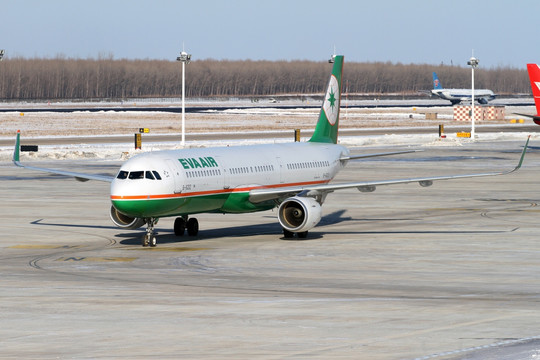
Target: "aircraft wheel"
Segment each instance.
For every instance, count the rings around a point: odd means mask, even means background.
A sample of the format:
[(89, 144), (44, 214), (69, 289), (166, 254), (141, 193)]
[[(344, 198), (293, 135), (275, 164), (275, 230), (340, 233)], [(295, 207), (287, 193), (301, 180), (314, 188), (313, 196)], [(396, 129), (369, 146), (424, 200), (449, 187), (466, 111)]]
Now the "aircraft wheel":
[(285, 229), (283, 229), (284, 238), (292, 238), (294, 237), (294, 233)]
[(148, 234), (145, 234), (142, 241), (142, 246), (145, 247), (149, 246), (150, 238)]
[(306, 232), (298, 232), (297, 235), (299, 239), (303, 239), (307, 238), (308, 232), (309, 231), (304, 231)]
[(198, 234), (199, 228), (198, 220), (195, 218), (189, 218), (187, 222), (187, 231), (189, 236), (195, 236)]
[(155, 247), (157, 245), (157, 241), (155, 236), (153, 236), (151, 237), (149, 242), (151, 247)]
[(175, 219), (174, 226), (174, 232), (176, 236), (183, 236), (185, 232), (186, 226), (186, 222), (183, 217), (179, 217)]

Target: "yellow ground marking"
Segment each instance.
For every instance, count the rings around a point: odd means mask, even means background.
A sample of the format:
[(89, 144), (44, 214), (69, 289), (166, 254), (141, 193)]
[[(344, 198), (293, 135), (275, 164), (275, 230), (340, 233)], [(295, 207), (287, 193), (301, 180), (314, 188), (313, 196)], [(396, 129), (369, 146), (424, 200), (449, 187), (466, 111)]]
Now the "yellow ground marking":
[(487, 210), (483, 208), (472, 208), (450, 207), (448, 208), (430, 208), (426, 210), (429, 211), (440, 211), (438, 212), (445, 211), (457, 211), (461, 212), (472, 211), (478, 212), (481, 211), (483, 212)]
[(37, 244), (22, 244), (18, 245), (15, 245), (8, 248), (21, 249), (71, 249), (83, 247), (84, 246), (78, 245), (71, 246), (67, 245), (57, 245)]
[(135, 257), (88, 257), (72, 256), (70, 257), (62, 257), (55, 260), (55, 261), (74, 262), (79, 262), (83, 261), (88, 262), (130, 262), (135, 260), (139, 258)]

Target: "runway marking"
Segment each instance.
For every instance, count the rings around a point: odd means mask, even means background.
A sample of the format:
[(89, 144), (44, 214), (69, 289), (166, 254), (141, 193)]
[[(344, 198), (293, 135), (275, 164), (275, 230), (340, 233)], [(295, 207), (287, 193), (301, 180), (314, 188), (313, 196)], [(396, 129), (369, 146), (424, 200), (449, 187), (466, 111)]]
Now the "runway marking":
[(507, 319), (512, 318), (516, 316), (515, 314), (511, 314), (507, 315), (503, 315), (496, 317), (465, 322), (462, 322), (449, 325), (418, 330), (407, 332), (381, 338), (372, 343), (377, 343), (382, 341), (386, 341), (409, 337), (414, 336), (422, 335), (422, 334), (438, 332), (446, 330), (456, 329), (464, 327), (469, 326), (488, 323)]
[(55, 260), (55, 261), (74, 262), (82, 262), (80, 261), (89, 262), (131, 262), (139, 258), (137, 257), (81, 257), (73, 256), (71, 257), (62, 257)]
[(73, 246), (67, 245), (56, 245), (36, 244), (23, 244), (19, 245), (15, 245), (8, 248), (19, 249), (72, 249), (84, 247), (81, 245), (71, 245)]
[(485, 211), (485, 209), (483, 208), (476, 208), (458, 207), (450, 207), (446, 208), (430, 208), (426, 210), (429, 211), (440, 211), (438, 212), (445, 211), (455, 211), (459, 212), (468, 211), (474, 211), (476, 212), (481, 211)]
[(439, 357), (445, 357), (451, 355), (457, 355), (457, 354), (492, 348), (516, 344), (533, 340), (537, 340), (540, 339), (540, 336), (533, 336), (524, 338), (507, 340), (489, 344), (466, 348), (438, 353), (416, 358), (413, 360), (424, 360), (433, 359)]

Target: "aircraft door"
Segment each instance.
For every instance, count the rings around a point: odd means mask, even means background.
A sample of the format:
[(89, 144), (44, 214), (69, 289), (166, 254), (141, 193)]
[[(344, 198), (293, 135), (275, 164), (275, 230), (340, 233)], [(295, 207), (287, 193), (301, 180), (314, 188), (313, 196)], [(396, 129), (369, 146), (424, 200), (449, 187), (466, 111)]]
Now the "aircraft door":
[(220, 168), (222, 173), (223, 183), (223, 189), (229, 189), (230, 187), (230, 176), (229, 172), (230, 170), (227, 163), (224, 158), (225, 157), (220, 156), (216, 156), (217, 162)]
[(168, 173), (164, 175), (166, 176), (165, 177), (170, 179), (174, 184), (174, 193), (181, 193), (182, 189), (181, 172), (179, 167), (180, 165), (178, 161), (174, 161), (170, 159), (166, 159), (166, 163), (169, 169)]
[(275, 168), (277, 172), (279, 181), (279, 183), (284, 183), (284, 180), (282, 174), (282, 165), (281, 156), (280, 158), (279, 156), (275, 158)]

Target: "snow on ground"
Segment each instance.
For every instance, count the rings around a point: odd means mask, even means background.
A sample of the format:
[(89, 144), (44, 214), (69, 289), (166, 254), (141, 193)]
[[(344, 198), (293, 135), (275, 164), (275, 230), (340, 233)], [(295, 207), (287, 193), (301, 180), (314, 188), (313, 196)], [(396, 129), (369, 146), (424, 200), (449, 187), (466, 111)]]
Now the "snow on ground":
[[(125, 160), (141, 152), (177, 149), (183, 148), (177, 143), (165, 142), (143, 143), (143, 150), (135, 150), (132, 143), (77, 145), (41, 145), (37, 153), (21, 153), (21, 160), (26, 161), (49, 160), (98, 159), (114, 161)], [(393, 147), (406, 148), (449, 147), (462, 146), (471, 143), (471, 139), (458, 138), (455, 134), (447, 135), (447, 139), (439, 139), (437, 134), (390, 134), (386, 135), (346, 136), (340, 137), (340, 144), (352, 149), (387, 148)], [(270, 143), (283, 143), (291, 141), (291, 136), (274, 138), (270, 140), (239, 140), (207, 141), (192, 143), (186, 141), (186, 147), (191, 148), (198, 147), (235, 146)], [(518, 141), (525, 141), (529, 134), (525, 132), (483, 133), (477, 138), (476, 142)], [(0, 147), (0, 162), (11, 162), (13, 147)], [(531, 135), (531, 140), (540, 139), (540, 134)]]
[[(186, 106), (193, 107), (223, 106), (232, 107), (272, 107), (277, 104), (281, 106), (293, 106), (320, 105), (322, 94), (301, 95), (295, 94), (290, 95), (249, 97), (245, 98), (233, 97), (199, 98), (186, 98)], [(6, 101), (1, 104), (2, 108), (11, 108), (15, 110), (22, 108), (40, 108), (55, 107), (59, 108), (90, 107), (175, 107), (181, 107), (181, 98), (140, 98), (118, 101), (103, 101), (32, 101), (14, 102)], [(347, 94), (343, 94), (341, 101), (342, 108), (349, 106), (369, 107), (395, 105), (401, 107), (426, 106), (449, 106), (449, 101), (427, 95), (420, 98), (403, 99), (400, 95), (394, 94), (393, 98), (381, 99), (377, 97), (358, 99), (349, 98)], [(505, 105), (529, 103), (533, 105), (535, 100), (531, 97), (520, 97), (504, 98), (499, 97), (489, 103), (493, 105)]]
[[(455, 133), (447, 132), (447, 139), (438, 139), (437, 129), (439, 124), (449, 127), (462, 126), (464, 131), (470, 128), (470, 124), (453, 122), (453, 109), (449, 106), (435, 106), (427, 108), (415, 108), (411, 106), (412, 102), (403, 101), (403, 106), (388, 108), (349, 108), (342, 103), (340, 126), (340, 143), (348, 147), (398, 147), (459, 146), (471, 141), (467, 139), (457, 138)], [(134, 134), (141, 128), (149, 128), (152, 134), (174, 134), (180, 137), (181, 125), (181, 114), (168, 112), (122, 111), (102, 111), (98, 112), (80, 111), (68, 113), (46, 112), (23, 113), (15, 111), (0, 113), (0, 139), (13, 139), (18, 129), (25, 139), (44, 137), (86, 137)], [(276, 135), (272, 139), (236, 141), (227, 140), (219, 141), (190, 142), (188, 136), (187, 147), (227, 146), (275, 142), (291, 142), (291, 130), (296, 129), (303, 131), (313, 129), (319, 114), (319, 109), (313, 108), (304, 109), (300, 108), (281, 109), (268, 106), (260, 108), (242, 108), (186, 114), (186, 133), (227, 133), (270, 132)], [(130, 157), (137, 153), (131, 142), (119, 144), (103, 144), (60, 146), (40, 146), (38, 153), (22, 153), (22, 159), (42, 160), (47, 159), (97, 159), (120, 160)], [(506, 106), (506, 120), (483, 122), (477, 122), (477, 127), (509, 124), (511, 119), (516, 118), (514, 112), (535, 114), (534, 106), (517, 107)], [(524, 140), (528, 134), (519, 132), (513, 133), (483, 133), (477, 141), (497, 141)], [(434, 129), (433, 134), (411, 134), (403, 135), (391, 134), (394, 128), (428, 127)], [(347, 129), (376, 129), (387, 129), (387, 135), (347, 136)], [(164, 141), (153, 143), (143, 143), (143, 151), (149, 151), (179, 148), (178, 144)], [(0, 162), (11, 160), (13, 147), (0, 147)], [(437, 120), (426, 120), (425, 112), (437, 112)], [(88, 104), (72, 104), (72, 106), (84, 107)], [(17, 104), (21, 109), (28, 104)], [(9, 104), (15, 109), (17, 105)]]

